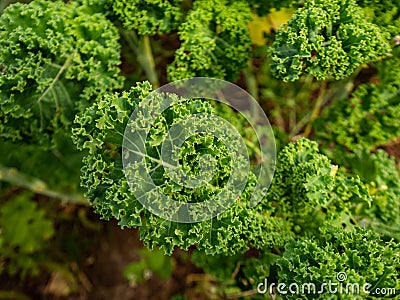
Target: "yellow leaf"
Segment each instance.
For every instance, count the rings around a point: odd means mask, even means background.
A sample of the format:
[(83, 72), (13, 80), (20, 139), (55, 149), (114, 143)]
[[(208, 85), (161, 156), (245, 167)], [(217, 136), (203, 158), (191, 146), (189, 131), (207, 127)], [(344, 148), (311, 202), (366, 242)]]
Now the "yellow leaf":
[(270, 34), (272, 30), (277, 30), (280, 26), (288, 21), (291, 17), (294, 11), (290, 9), (283, 9), (278, 11), (272, 10), (270, 14), (261, 17), (254, 13), (252, 20), (249, 24), (248, 27), (253, 44), (258, 45), (264, 45), (268, 40), (264, 37), (264, 33)]

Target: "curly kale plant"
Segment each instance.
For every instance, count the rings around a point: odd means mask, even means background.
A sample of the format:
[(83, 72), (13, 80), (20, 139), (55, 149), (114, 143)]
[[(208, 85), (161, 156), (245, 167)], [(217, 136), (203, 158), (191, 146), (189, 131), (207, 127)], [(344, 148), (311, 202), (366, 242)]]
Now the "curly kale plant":
[(361, 225), (366, 227), (370, 227), (375, 231), (388, 238), (394, 238), (400, 241), (400, 173), (396, 166), (396, 162), (393, 158), (389, 157), (387, 153), (380, 149), (375, 153), (371, 153), (359, 146), (352, 153), (348, 153), (344, 158), (349, 165), (349, 171), (359, 176), (365, 182), (371, 196), (372, 201), (371, 206), (364, 206), (360, 207), (356, 217)]
[[(343, 174), (332, 165), (327, 157), (319, 153), (317, 143), (303, 138), (294, 143), (291, 143), (282, 150), (278, 158), (276, 172), (271, 188), (265, 200), (269, 204), (264, 203), (253, 209), (260, 209), (266, 214), (283, 218), (289, 222), (295, 239), (290, 239), (283, 247), (267, 248), (262, 248), (257, 252), (241, 253), (234, 255), (219, 255), (210, 257), (201, 251), (195, 251), (192, 256), (192, 261), (211, 275), (219, 282), (221, 286), (227, 286), (225, 291), (234, 291), (239, 294), (250, 292), (267, 278), (269, 282), (292, 284), (313, 283), (318, 284), (330, 279), (335, 280), (338, 271), (348, 272), (348, 268), (356, 272), (359, 268), (342, 259), (334, 261), (343, 255), (340, 247), (355, 247), (350, 240), (357, 243), (358, 247), (365, 244), (372, 249), (376, 248), (377, 253), (383, 249), (389, 250), (383, 256), (395, 263), (399, 262), (397, 258), (390, 257), (390, 253), (396, 253), (397, 249), (394, 241), (386, 247), (377, 234), (364, 230), (355, 225), (355, 221), (351, 216), (355, 215), (357, 210), (364, 209), (368, 211), (372, 211), (371, 200), (367, 186), (361, 183), (360, 178)], [(383, 275), (379, 268), (387, 263), (373, 262), (371, 254), (370, 258), (369, 273), (379, 269), (375, 276)], [(369, 277), (367, 273), (360, 271), (355, 278), (361, 278), (363, 283)], [(337, 234), (338, 249), (335, 244), (330, 247), (332, 240), (328, 234)], [(301, 291), (291, 297), (299, 297), (312, 298), (316, 295), (301, 295)], [(350, 233), (334, 226), (352, 228), (356, 233)], [(399, 270), (392, 268), (390, 276), (394, 279)], [(365, 255), (355, 253), (351, 258), (360, 259)], [(384, 284), (397, 285), (391, 280), (387, 280)], [(328, 230), (320, 233), (320, 227)], [(334, 300), (339, 295), (330, 295)], [(329, 252), (324, 254), (325, 246)], [(326, 291), (323, 297), (329, 297)], [(370, 240), (363, 241), (368, 236)], [(376, 277), (371, 277), (371, 282)], [(266, 210), (267, 204), (270, 208)]]
[[(136, 198), (134, 193), (144, 187), (139, 185), (130, 185), (126, 179), (121, 156), (124, 130), (133, 111), (139, 106), (147, 105), (143, 100), (151, 91), (151, 86), (147, 83), (139, 83), (128, 92), (104, 96), (102, 100), (92, 106), (76, 119), (78, 127), (74, 129), (73, 136), (78, 148), (90, 151), (83, 160), (81, 182), (87, 196), (97, 212), (105, 219), (116, 218), (122, 227), (140, 227), (141, 237), (150, 248), (163, 248), (167, 253), (171, 253), (175, 246), (185, 249), (193, 245), (209, 254), (243, 252), (252, 247), (259, 248), (265, 246), (282, 245), (288, 237), (283, 220), (267, 216), (261, 211), (249, 209), (251, 193), (256, 181), (255, 175), (251, 172), (237, 174), (241, 178), (248, 178), (247, 185), (232, 206), (216, 217), (207, 221), (195, 223), (179, 223), (166, 220), (157, 216), (146, 210)], [(200, 100), (181, 99), (173, 95), (165, 95), (173, 100), (170, 107), (154, 121), (146, 141), (146, 151), (150, 156), (147, 162), (146, 173), (150, 174), (158, 189), (170, 198), (183, 203), (194, 202), (201, 202), (210, 198), (222, 190), (231, 172), (231, 154), (218, 138), (205, 134), (196, 134), (185, 140), (179, 151), (181, 166), (185, 173), (197, 175), (201, 170), (202, 156), (206, 155), (214, 158), (217, 164), (216, 173), (211, 182), (197, 188), (188, 188), (176, 183), (158, 162), (161, 160), (162, 144), (167, 137), (167, 133), (172, 126), (187, 119), (192, 115), (215, 114), (215, 110), (209, 102)], [(163, 99), (157, 97), (152, 100), (155, 106)], [(155, 202), (160, 200), (156, 193), (151, 193)], [(231, 111), (231, 118), (238, 118)], [(241, 157), (235, 157), (235, 161), (240, 161)]]
[(164, 33), (168, 33), (172, 30), (176, 29), (179, 25), (183, 16), (182, 8), (181, 4), (182, 0), (116, 0), (113, 5), (113, 9), (123, 23), (125, 28), (136, 30), (141, 35), (151, 35)]
[[(16, 185), (50, 197), (71, 201), (88, 201), (103, 220), (115, 219), (122, 228), (137, 228), (146, 247), (170, 254), (179, 248), (208, 274), (198, 274), (209, 299), (256, 298), (276, 295), (258, 295), (257, 287), (266, 279), (277, 284), (314, 284), (317, 292), (325, 282), (371, 285), (358, 295), (341, 293), (308, 294), (296, 291), (282, 296), (288, 299), (311, 298), (332, 299), (381, 298), (376, 288), (394, 288), (400, 290), (400, 178), (398, 162), (379, 149), (397, 140), (400, 134), (400, 19), (399, 0), (285, 0), (281, 1), (241, 0), (88, 0), (66, 1), (35, 0), (10, 5), (0, 16), (0, 140), (0, 176), (2, 188)], [(10, 274), (37, 274), (53, 237), (58, 235), (31, 195), (10, 189), (0, 203), (0, 271), (7, 269)], [(198, 76), (237, 80), (242, 69), (239, 84), (245, 86), (271, 118), (271, 125), (281, 132), (273, 138), (279, 145), (279, 156), (263, 156), (256, 131), (243, 115), (227, 105), (206, 99), (181, 97), (173, 93), (152, 92), (152, 87), (162, 86), (165, 82)], [(124, 274), (129, 280), (149, 268), (170, 275), (173, 260), (183, 252), (178, 250), (171, 261), (158, 251), (141, 262), (129, 264)], [(264, 163), (271, 160), (275, 169), (270, 187), (258, 177)], [(252, 201), (261, 189), (265, 193), (256, 206)], [(124, 77), (129, 89), (120, 93)], [(187, 216), (186, 223), (178, 220), (180, 212)], [(79, 181), (86, 198), (76, 191)], [(281, 24), (291, 16), (290, 21), (278, 29), (276, 24)], [(202, 208), (187, 209), (188, 204)], [(290, 8), (278, 14), (274, 10)], [(315, 137), (316, 142), (301, 137)]]
[(68, 132), (75, 114), (105, 92), (121, 87), (121, 79), (119, 75), (119, 46), (117, 29), (103, 15), (91, 12), (90, 8), (73, 3), (52, 2), (43, 0), (38, 0), (26, 5), (17, 3), (6, 9), (0, 20), (0, 137), (8, 139), (39, 144), (47, 147), (53, 145), (55, 132), (63, 134)]
[(356, 0), (357, 4), (361, 7), (365, 16), (373, 23), (379, 26), (383, 30), (388, 31), (391, 35), (393, 37), (400, 34), (400, 1), (396, 0)]
[(273, 9), (280, 10), (278, 9), (293, 7), (299, 3), (299, 1), (295, 0), (282, 0), (284, 1), (274, 0), (267, 1), (259, 0), (247, 0), (251, 7), (259, 16), (261, 16), (269, 14)]
[(397, 138), (400, 134), (400, 81), (397, 74), (390, 70), (394, 67), (400, 67), (400, 59), (392, 57), (377, 64), (378, 72), (378, 83), (361, 84), (353, 93), (349, 99), (346, 98), (338, 100), (325, 110), (322, 116), (316, 120), (314, 127), (316, 131), (317, 138), (322, 141), (335, 143), (335, 148), (354, 149), (359, 145), (368, 150), (372, 150), (378, 146), (385, 145), (390, 141)]
[(265, 201), (272, 202), (276, 208), (275, 214), (287, 219), (292, 225), (292, 230), (298, 234), (303, 235), (306, 231), (313, 232), (326, 220), (332, 220), (343, 217), (343, 214), (350, 214), (358, 204), (363, 204), (367, 206), (370, 201), (368, 190), (357, 177), (347, 177), (338, 172), (338, 167), (331, 164), (330, 160), (324, 155), (319, 152), (318, 143), (305, 139), (300, 139), (295, 143), (291, 143), (280, 152), (278, 157), (276, 170), (272, 184)]
[(288, 23), (282, 26), (276, 34), (274, 43), (270, 51), (272, 62), (271, 70), (275, 76), (286, 81), (293, 81), (298, 79), (301, 74), (311, 74), (319, 80), (330, 78), (337, 80), (351, 75), (364, 63), (377, 60), (382, 56), (386, 56), (389, 52), (389, 36), (386, 32), (382, 32), (378, 26), (366, 20), (362, 12), (354, 0), (336, 0), (332, 1), (316, 0), (305, 1), (304, 7), (298, 9)]
[(194, 2), (193, 8), (188, 14), (185, 21), (179, 28), (179, 37), (182, 42), (180, 47), (175, 53), (175, 57), (174, 61), (168, 68), (168, 76), (171, 81), (199, 76), (220, 78), (230, 80), (237, 78), (238, 71), (244, 68), (250, 56), (250, 40), (247, 25), (251, 18), (251, 13), (248, 3), (241, 1), (229, 1), (203, 0)]
[[(280, 268), (279, 275), (279, 283), (286, 284), (286, 292), (291, 284), (295, 283), (297, 287), (290, 289), (295, 293), (288, 293), (284, 299), (364, 299), (368, 297), (382, 297), (382, 288), (390, 288), (398, 292), (400, 285), (400, 264), (399, 245), (393, 242), (384, 243), (377, 233), (357, 227), (348, 231), (332, 226), (322, 228), (317, 238), (310, 238), (289, 242), (286, 246), (282, 257), (276, 261)], [(304, 287), (306, 292), (301, 293)], [(395, 296), (394, 291), (390, 296)]]
[[(46, 212), (43, 208), (38, 208), (36, 203), (30, 200), (31, 193), (16, 195), (12, 200), (0, 204), (0, 275), (4, 267), (10, 275), (20, 275), (22, 278), (28, 275), (37, 275), (40, 271), (40, 265), (45, 259), (45, 251), (49, 246), (49, 239), (53, 238), (54, 232), (52, 222), (45, 217)], [(6, 264), (7, 259), (10, 263)]]
[(226, 256), (220, 255), (212, 256), (206, 255), (200, 251), (193, 252), (192, 261), (198, 266), (202, 268), (217, 281), (223, 287), (222, 294), (249, 295), (254, 295), (254, 299), (269, 299), (275, 295), (284, 299), (367, 299), (393, 297), (397, 295), (400, 282), (400, 264), (399, 245), (393, 241), (386, 242), (381, 239), (379, 235), (369, 230), (358, 227), (345, 229), (339, 226), (325, 224), (318, 230), (314, 236), (306, 236), (296, 240), (292, 239), (287, 242), (279, 255), (271, 253), (270, 249), (263, 249), (258, 253), (243, 255)]

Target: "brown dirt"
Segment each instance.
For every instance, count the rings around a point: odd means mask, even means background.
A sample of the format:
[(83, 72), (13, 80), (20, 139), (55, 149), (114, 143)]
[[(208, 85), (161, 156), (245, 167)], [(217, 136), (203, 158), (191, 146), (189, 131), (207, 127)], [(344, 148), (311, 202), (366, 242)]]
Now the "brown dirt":
[(389, 155), (395, 157), (397, 161), (398, 160), (400, 159), (400, 136), (398, 139), (391, 142), (387, 145), (383, 146), (382, 149), (386, 151)]

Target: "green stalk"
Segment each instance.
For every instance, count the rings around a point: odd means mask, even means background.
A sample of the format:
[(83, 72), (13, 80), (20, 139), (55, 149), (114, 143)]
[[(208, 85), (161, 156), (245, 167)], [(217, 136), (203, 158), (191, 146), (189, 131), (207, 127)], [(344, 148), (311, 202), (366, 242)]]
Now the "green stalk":
[(86, 199), (80, 194), (76, 193), (72, 194), (68, 194), (50, 189), (45, 182), (39, 179), (32, 176), (27, 175), (21, 172), (14, 168), (10, 168), (0, 165), (0, 180), (4, 181), (17, 186), (25, 188), (34, 192), (35, 193), (62, 200), (63, 201), (71, 202), (81, 204), (87, 204)]
[(246, 84), (248, 90), (251, 96), (253, 96), (258, 102), (258, 89), (256, 77), (255, 78), (253, 67), (251, 59), (250, 61), (249, 59), (247, 68), (243, 70), (244, 77)]
[(138, 62), (144, 71), (148, 80), (149, 80), (152, 85), (154, 89), (159, 87), (159, 81), (157, 72), (155, 66), (154, 58), (151, 47), (150, 39), (148, 35), (139, 36), (133, 31), (123, 31), (123, 35), (130, 47), (134, 52), (137, 58)]
[(318, 116), (320, 112), (322, 104), (323, 104), (324, 97), (327, 85), (327, 81), (323, 81), (320, 88), (318, 96), (315, 102), (314, 107), (311, 113), (310, 118), (306, 127), (303, 135), (305, 137), (309, 137), (310, 134), (312, 129), (312, 123)]
[(72, 61), (72, 59), (70, 55), (66, 60), (65, 62), (58, 72), (53, 80), (49, 86), (43, 93), (36, 102), (36, 103), (40, 103), (41, 100), (46, 96), (49, 91), (53, 90), (54, 86), (58, 81), (63, 73), (67, 70), (70, 65)]
[[(323, 99), (316, 99), (323, 102), (321, 103), (315, 103), (314, 110), (303, 117), (295, 126), (292, 130), (289, 135), (291, 140), (307, 123), (312, 127), (312, 122), (318, 115), (322, 106), (330, 100), (340, 99), (347, 98), (351, 93), (354, 87), (354, 81), (362, 68), (358, 68), (349, 78), (336, 82), (332, 82), (328, 90), (322, 91), (324, 95), (321, 95), (321, 89), (318, 97), (322, 96)], [(313, 119), (313, 115), (317, 109), (317, 116)]]
[(6, 299), (23, 300), (29, 300), (32, 299), (23, 293), (19, 291), (11, 290), (3, 290), (1, 291), (0, 292), (0, 299)]

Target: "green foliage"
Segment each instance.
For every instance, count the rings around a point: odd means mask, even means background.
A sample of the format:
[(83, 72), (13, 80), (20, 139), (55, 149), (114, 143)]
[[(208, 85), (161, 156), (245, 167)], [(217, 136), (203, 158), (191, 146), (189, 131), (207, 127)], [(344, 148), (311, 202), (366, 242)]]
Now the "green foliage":
[(388, 34), (380, 30), (378, 26), (366, 20), (361, 10), (353, 0), (338, 0), (332, 1), (310, 0), (305, 2), (304, 7), (298, 9), (287, 24), (282, 26), (278, 31), (275, 37), (274, 43), (270, 51), (272, 62), (271, 68), (274, 75), (278, 78), (288, 81), (298, 80), (301, 74), (311, 74), (319, 80), (332, 78), (336, 80), (350, 76), (364, 63), (371, 61), (375, 61), (389, 53)]
[[(70, 201), (78, 191), (79, 169), (81, 186), (89, 202), (104, 220), (115, 219), (122, 228), (139, 228), (140, 237), (151, 251), (139, 250), (141, 259), (127, 266), (124, 275), (132, 284), (141, 284), (152, 272), (163, 279), (171, 277), (175, 264), (169, 255), (177, 248), (193, 251), (192, 262), (206, 272), (198, 282), (207, 298), (263, 298), (269, 295), (255, 295), (256, 286), (267, 277), (270, 283), (338, 282), (337, 273), (345, 272), (350, 282), (400, 290), (400, 178), (398, 163), (379, 148), (400, 136), (400, 13), (398, 0), (308, 0), (304, 1), (160, 0), (93, 0), (61, 1), (33, 0), (28, 4), (16, 3), (6, 9), (0, 18), (0, 174), (2, 190), (14, 184), (47, 195), (39, 204), (52, 197)], [(21, 194), (14, 187), (6, 192), (7, 200), (0, 201), (0, 266), (11, 275), (36, 275), (43, 266), (52, 271), (64, 269), (51, 260), (51, 248), (60, 245), (61, 254), (78, 260), (88, 239), (78, 242), (74, 234), (62, 228), (55, 233), (45, 206), (39, 208), (34, 194)], [(199, 76), (236, 80), (244, 69), (237, 84), (248, 89), (269, 116), (276, 135), (279, 151), (273, 182), (267, 194), (256, 207), (248, 207), (257, 182), (256, 171), (261, 159), (255, 131), (242, 116), (226, 106), (203, 99), (186, 99), (169, 94), (152, 96), (150, 103), (145, 99), (153, 89), (148, 82), (135, 82), (144, 76), (157, 87), (168, 81)], [(147, 198), (155, 206), (165, 204), (161, 194), (182, 204), (206, 202), (228, 187), (220, 202), (234, 199), (232, 206), (208, 221), (180, 223), (162, 218), (143, 207), (142, 200)], [(128, 124), (133, 130), (149, 124), (149, 133), (144, 141), (146, 153), (144, 163), (123, 165), (123, 139)], [(169, 137), (175, 141), (184, 136), (181, 145), (167, 149), (177, 155), (178, 167), (186, 176), (184, 180), (169, 164), (162, 165), (162, 145)], [(73, 205), (73, 212), (58, 214), (61, 218), (78, 219), (89, 228), (99, 228)], [(234, 134), (216, 122), (210, 131), (203, 130), (211, 118), (215, 114), (228, 122), (240, 134)], [(296, 295), (286, 298), (354, 299), (355, 295)], [(278, 29), (283, 20), (270, 12), (288, 7), (295, 13), (287, 23)], [(165, 99), (171, 106), (163, 112), (130, 116), (136, 108), (158, 110)], [(231, 178), (245, 183), (241, 192), (231, 192), (228, 183)], [(249, 168), (239, 168), (248, 163), (246, 155), (232, 146), (240, 143), (246, 149), (250, 162)], [(140, 176), (148, 173), (156, 188), (147, 194), (147, 179)], [(201, 182), (202, 186), (184, 186), (186, 177)], [(185, 128), (172, 138), (169, 131), (177, 124)], [(124, 78), (129, 90), (119, 93)], [(191, 211), (187, 213), (192, 218), (205, 212)], [(251, 47), (251, 35), (256, 45), (265, 40), (265, 45)], [(263, 17), (250, 24), (255, 13)], [(301, 136), (318, 140), (319, 144)]]
[(311, 211), (327, 202), (330, 193), (334, 185), (335, 174), (328, 158), (319, 152), (317, 143), (304, 139), (300, 139), (295, 143), (291, 143), (287, 146), (279, 153), (277, 166), (272, 185), (268, 193), (268, 201), (276, 201), (280, 204), (279, 211), (287, 213), (292, 212), (304, 216), (308, 215)]
[[(288, 143), (290, 135), (295, 135), (299, 129), (298, 122), (306, 117), (307, 113), (312, 109), (311, 104), (308, 96), (319, 87), (320, 83), (312, 78), (312, 76), (303, 76), (298, 81), (292, 82), (284, 82), (275, 78), (271, 73), (269, 61), (267, 60), (261, 66), (259, 75), (260, 87), (260, 93), (265, 102), (272, 106), (269, 118), (278, 128), (274, 129), (275, 139), (283, 144), (282, 146), (286, 145)], [(282, 147), (277, 147), (277, 149), (281, 149)]]
[[(359, 228), (349, 231), (332, 226), (321, 228), (320, 233), (317, 237), (288, 242), (282, 257), (276, 261), (280, 268), (279, 275), (279, 283), (285, 283), (286, 287), (293, 283), (297, 283), (300, 288), (300, 294), (288, 294), (284, 299), (353, 299), (357, 297), (365, 299), (366, 295), (363, 290), (364, 284), (369, 283), (370, 296), (381, 297), (377, 292), (376, 288), (396, 288), (398, 294), (400, 283), (400, 266), (399, 245), (393, 242), (384, 243), (377, 234), (371, 231)], [(333, 294), (328, 292), (328, 286), (325, 286), (324, 294), (301, 294), (301, 286), (305, 283), (314, 283), (319, 292), (323, 283), (329, 284), (329, 282), (336, 284), (337, 293)], [(340, 281), (345, 292), (346, 284), (359, 284), (360, 296), (355, 293), (340, 292)], [(343, 280), (338, 276), (339, 272), (344, 272), (347, 279)]]
[(364, 207), (363, 210), (358, 212), (360, 223), (373, 229), (383, 235), (390, 238), (395, 238), (400, 241), (400, 178), (400, 173), (393, 158), (389, 157), (387, 153), (380, 149), (375, 153), (370, 153), (358, 146), (354, 151), (354, 153), (347, 154), (346, 159), (352, 172), (358, 175), (367, 185), (372, 199), (372, 203), (371, 207)]
[(393, 36), (394, 36), (400, 33), (400, 12), (399, 10), (400, 6), (400, 2), (397, 0), (356, 0), (357, 4), (362, 7), (364, 15), (373, 23), (374, 23), (381, 27), (382, 30), (386, 30)]
[(278, 10), (284, 8), (293, 7), (296, 5), (298, 5), (299, 1), (295, 0), (273, 1), (274, 0), (269, 1), (257, 0), (247, 0), (253, 10), (260, 16), (266, 15), (268, 14), (274, 9)]
[[(193, 253), (192, 258), (196, 265), (203, 268), (205, 272), (214, 276), (222, 286), (237, 286), (243, 291), (254, 288), (266, 278), (271, 282), (281, 282), (287, 284), (296, 283), (300, 286), (304, 283), (315, 283), (317, 287), (331, 279), (335, 282), (337, 272), (346, 272), (351, 283), (359, 283), (361, 287), (367, 281), (375, 287), (398, 287), (399, 257), (398, 244), (391, 242), (386, 247), (377, 234), (354, 225), (358, 220), (360, 225), (367, 226), (388, 237), (397, 237), (398, 217), (399, 207), (398, 195), (399, 175), (393, 160), (389, 159), (383, 151), (378, 151), (377, 155), (348, 156), (347, 160), (352, 165), (351, 169), (360, 170), (355, 176), (349, 176), (332, 165), (327, 157), (319, 153), (317, 143), (303, 138), (294, 143), (290, 143), (279, 153), (276, 171), (272, 185), (265, 200), (272, 204), (275, 209), (272, 213), (286, 219), (292, 224), (291, 229), (296, 234), (296, 239), (282, 246), (283, 256), (272, 254), (270, 249), (264, 247), (257, 256), (249, 258), (245, 255), (210, 257), (199, 251)], [(341, 229), (335, 229), (335, 226), (345, 226), (352, 229), (354, 233), (345, 232)], [(312, 298), (313, 295), (291, 295), (288, 299), (306, 297)], [(337, 295), (323, 295), (328, 298), (337, 299)], [(319, 227), (327, 228), (319, 233)], [(378, 254), (382, 259), (374, 261)], [(368, 184), (363, 184), (357, 175)], [(359, 270), (359, 265), (368, 266)], [(264, 210), (266, 203), (261, 203)], [(275, 267), (277, 261), (280, 268)], [(354, 299), (351, 294), (348, 299)]]
[(185, 21), (179, 28), (179, 37), (182, 43), (180, 47), (175, 53), (175, 57), (174, 61), (168, 68), (168, 76), (170, 81), (194, 77), (211, 77), (229, 80), (233, 80), (237, 78), (238, 71), (244, 68), (249, 58), (250, 46), (250, 40), (247, 25), (251, 18), (251, 13), (248, 3), (241, 1), (232, 1), (203, 0), (194, 2), (193, 8), (188, 14)]
[(400, 59), (390, 58), (378, 64), (379, 76), (382, 82), (364, 84), (360, 85), (353, 93), (349, 99), (340, 99), (324, 111), (323, 115), (317, 119), (314, 125), (317, 134), (317, 138), (326, 142), (334, 142), (336, 148), (353, 149), (358, 145), (368, 150), (372, 150), (378, 146), (386, 144), (391, 140), (397, 138), (400, 134), (400, 82), (398, 79), (398, 75), (390, 74), (389, 66), (400, 66)]
[(117, 29), (102, 14), (92, 13), (89, 9), (74, 2), (68, 4), (39, 0), (26, 5), (17, 3), (7, 8), (0, 19), (0, 104), (2, 108), (0, 114), (0, 134), (2, 138), (38, 144), (48, 147), (54, 145), (54, 135), (58, 133), (67, 134), (76, 112), (82, 109), (104, 92), (121, 87), (121, 79), (119, 75), (119, 48)]
[(400, 68), (400, 58), (399, 45), (395, 45), (392, 49), (393, 56), (388, 57), (376, 64), (378, 81), (379, 85), (386, 85), (394, 87), (398, 89), (400, 88), (400, 79), (398, 75), (398, 68)]
[(118, 15), (125, 28), (136, 30), (141, 35), (150, 35), (166, 33), (176, 29), (181, 22), (183, 15), (181, 4), (182, 0), (119, 0), (114, 1), (113, 8), (114, 12)]
[(228, 256), (222, 255), (206, 255), (201, 251), (194, 251), (191, 256), (191, 260), (196, 266), (201, 268), (208, 274), (212, 275), (218, 280), (222, 282), (226, 282), (230, 280), (237, 264), (244, 257), (241, 255)]
[[(76, 118), (77, 127), (73, 129), (73, 139), (78, 149), (88, 149), (90, 155), (84, 156), (81, 179), (81, 184), (88, 199), (94, 207), (96, 212), (101, 214), (102, 217), (107, 220), (114, 216), (120, 219), (120, 225), (125, 226), (141, 225), (141, 221), (139, 215), (143, 209), (138, 203), (136, 208), (132, 206), (137, 202), (131, 200), (129, 206), (123, 203), (133, 196), (127, 183), (122, 168), (121, 154), (122, 148), (122, 137), (127, 123), (131, 114), (139, 101), (149, 93), (151, 88), (149, 84), (139, 84), (137, 87), (132, 89), (129, 93), (125, 92), (121, 96), (108, 94), (104, 95), (103, 99), (89, 108), (81, 115)], [(125, 210), (129, 207), (129, 211)]]
[[(49, 188), (54, 189), (60, 192), (66, 192), (66, 195), (74, 193), (80, 193), (79, 188), (79, 183), (80, 169), (83, 156), (76, 148), (71, 139), (65, 139), (65, 133), (61, 133), (54, 137), (58, 148), (48, 152), (43, 150), (40, 146), (31, 144), (23, 145), (7, 141), (2, 141), (0, 149), (0, 166), (2, 166), (13, 169), (13, 168), (26, 175), (34, 177), (46, 183)], [(0, 182), (0, 186), (7, 186)], [(0, 173), (0, 178), (2, 177)], [(40, 192), (36, 190), (35, 192)]]
[(113, 2), (114, 1), (106, 0), (76, 0), (76, 1), (83, 11), (84, 11), (91, 14), (96, 13), (98, 13), (111, 19), (114, 17), (112, 8)]
[(53, 223), (45, 217), (46, 211), (38, 208), (36, 203), (30, 200), (31, 193), (25, 193), (16, 196), (12, 199), (0, 205), (0, 246), (1, 264), (5, 264), (6, 269), (10, 275), (18, 274), (22, 277), (29, 275), (36, 275), (39, 273), (40, 263), (44, 260), (43, 251), (49, 246), (48, 241), (54, 234)]
[(226, 295), (232, 292), (236, 293), (258, 287), (258, 283), (263, 281), (266, 276), (273, 279), (274, 273), (273, 266), (276, 260), (279, 256), (271, 253), (269, 249), (265, 249), (257, 252), (233, 255), (234, 256), (218, 255), (211, 256), (199, 251), (194, 251), (191, 257), (194, 264), (204, 270), (206, 274), (211, 275), (219, 284), (218, 294), (227, 296)]
[(273, 203), (273, 207), (277, 207), (275, 214), (279, 215), (288, 220), (292, 225), (292, 230), (298, 234), (303, 234), (306, 232), (313, 232), (327, 219), (331, 220), (338, 218), (340, 214), (349, 213), (353, 210), (353, 206), (363, 203), (367, 205), (370, 201), (368, 191), (358, 178), (347, 178), (341, 174), (337, 174), (337, 166), (331, 164), (330, 160), (324, 155), (320, 154), (317, 143), (306, 139), (300, 139), (295, 143), (291, 143), (287, 146), (279, 153), (275, 175), (267, 196), (266, 201)]
[[(248, 209), (252, 188), (256, 182), (254, 173), (238, 175), (248, 177), (247, 186), (240, 196), (241, 200), (235, 202), (229, 209), (208, 221), (187, 224), (168, 221), (158, 217), (143, 208), (135, 198), (122, 169), (121, 159), (122, 145), (122, 135), (131, 114), (134, 110), (149, 93), (152, 87), (147, 83), (138, 83), (136, 87), (122, 94), (107, 95), (75, 120), (79, 127), (74, 130), (74, 140), (80, 149), (87, 149), (90, 153), (84, 157), (81, 180), (86, 195), (97, 211), (104, 219), (116, 218), (122, 227), (140, 227), (141, 237), (150, 248), (162, 248), (168, 253), (172, 252), (175, 246), (185, 249), (193, 245), (209, 254), (220, 253), (231, 254), (244, 251), (250, 247), (281, 245), (287, 238), (283, 222), (279, 219), (270, 217), (261, 211)], [(208, 135), (198, 134), (186, 140), (181, 147), (182, 168), (193, 174), (197, 174), (199, 157), (207, 154), (217, 159), (217, 177), (202, 188), (186, 188), (175, 183), (164, 170), (154, 163), (149, 163), (147, 168), (158, 188), (172, 199), (183, 202), (200, 202), (218, 193), (223, 187), (225, 183), (224, 179), (230, 171), (229, 157), (225, 147), (216, 139), (213, 143)], [(146, 141), (147, 153), (155, 157), (148, 162), (156, 162), (160, 157), (162, 141), (171, 126), (197, 113), (213, 113), (213, 108), (207, 101), (179, 99), (171, 95), (172, 102), (170, 108), (154, 121)], [(132, 188), (140, 190), (141, 186), (133, 185)], [(153, 98), (155, 103), (163, 100), (159, 98)], [(153, 201), (160, 201), (155, 193)], [(236, 118), (232, 111), (231, 118)], [(236, 157), (236, 161), (240, 161), (240, 157)]]
[(162, 251), (156, 250), (150, 251), (146, 249), (139, 249), (138, 252), (141, 258), (139, 261), (135, 261), (126, 266), (124, 272), (124, 276), (129, 280), (130, 284), (134, 285), (142, 283), (147, 279), (153, 274), (156, 274), (159, 278), (164, 279), (168, 279), (172, 275), (173, 267), (173, 262), (171, 257), (165, 256)]

